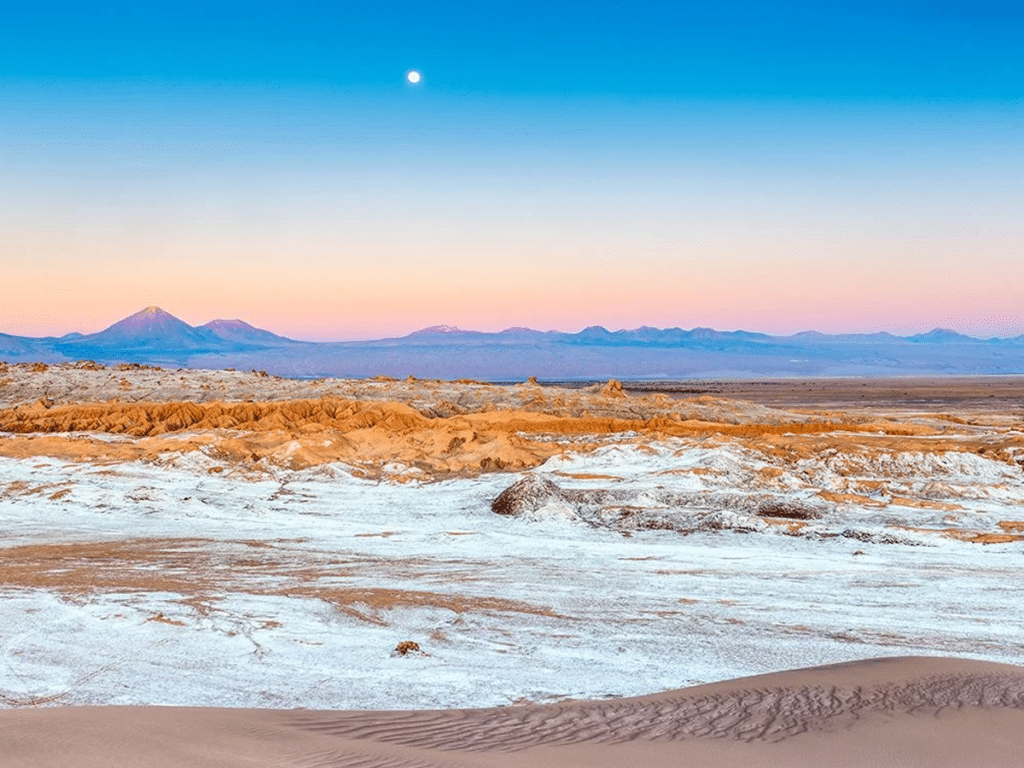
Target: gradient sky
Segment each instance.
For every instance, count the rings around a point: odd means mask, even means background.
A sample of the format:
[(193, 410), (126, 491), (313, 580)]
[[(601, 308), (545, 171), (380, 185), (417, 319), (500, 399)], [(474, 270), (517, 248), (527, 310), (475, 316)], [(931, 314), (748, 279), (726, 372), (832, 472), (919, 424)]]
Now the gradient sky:
[[(938, 325), (981, 336), (1024, 332), (1024, 5), (986, 2), (757, 2), (604, 4), (511, 2), (183, 2), (23, 3), (5, 6), (0, 35), (0, 332), (37, 335), (95, 331), (147, 305), (159, 305), (192, 324), (233, 316), (293, 337), (323, 340), (389, 337), (439, 322), (483, 331), (518, 326), (575, 331), (583, 327), (696, 326), (788, 333), (804, 330), (920, 332)], [(424, 75), (415, 87), (404, 79), (411, 67)]]

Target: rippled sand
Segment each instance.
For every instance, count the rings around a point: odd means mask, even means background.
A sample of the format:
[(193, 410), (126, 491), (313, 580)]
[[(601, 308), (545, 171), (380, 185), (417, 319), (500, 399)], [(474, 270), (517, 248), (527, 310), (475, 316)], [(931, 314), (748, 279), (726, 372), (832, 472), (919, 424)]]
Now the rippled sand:
[(793, 768), (826, 765), (866, 768), (897, 766), (937, 768), (1022, 765), (1019, 734), (1024, 722), (1024, 668), (945, 659), (903, 658), (779, 673), (630, 699), (488, 709), (408, 712), (352, 712), (115, 707), (0, 711), (5, 766), (35, 768), (67, 765), (71, 755), (78, 768), (106, 768), (112, 765), (143, 765), (149, 768), (237, 768), (259, 764), (268, 768), (519, 767), (542, 765), (563, 768), (600, 765), (615, 768), (640, 765)]

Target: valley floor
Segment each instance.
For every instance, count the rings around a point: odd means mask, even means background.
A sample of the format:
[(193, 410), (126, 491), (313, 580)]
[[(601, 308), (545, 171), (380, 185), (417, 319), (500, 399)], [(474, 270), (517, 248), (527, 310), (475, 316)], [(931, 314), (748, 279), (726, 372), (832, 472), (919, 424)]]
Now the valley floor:
[[(614, 383), (585, 389), (430, 382), (294, 382), (251, 374), (8, 366), (0, 376), (0, 649), (0, 705), (148, 704), (331, 709), (449, 708), (631, 696), (785, 669), (883, 656), (935, 655), (1024, 664), (1024, 609), (1017, 598), (1024, 532), (1024, 419), (1014, 410), (814, 407), (783, 410), (741, 401), (625, 394)], [(419, 650), (395, 652), (402, 641), (414, 641)]]

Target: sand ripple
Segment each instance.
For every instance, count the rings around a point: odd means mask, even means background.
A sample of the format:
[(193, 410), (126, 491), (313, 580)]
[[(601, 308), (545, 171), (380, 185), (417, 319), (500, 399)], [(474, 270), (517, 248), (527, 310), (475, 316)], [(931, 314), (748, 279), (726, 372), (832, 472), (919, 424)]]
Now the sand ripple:
[(667, 694), (657, 698), (485, 710), (297, 716), (295, 723), (300, 728), (337, 737), (375, 741), (427, 749), (467, 751), (517, 751), (541, 745), (551, 746), (587, 743), (614, 744), (636, 741), (671, 741), (699, 738), (776, 742), (807, 732), (829, 732), (850, 727), (854, 722), (870, 715), (938, 714), (947, 709), (990, 708), (1024, 709), (1024, 672), (942, 674), (870, 687), (813, 686), (740, 688), (710, 695)]

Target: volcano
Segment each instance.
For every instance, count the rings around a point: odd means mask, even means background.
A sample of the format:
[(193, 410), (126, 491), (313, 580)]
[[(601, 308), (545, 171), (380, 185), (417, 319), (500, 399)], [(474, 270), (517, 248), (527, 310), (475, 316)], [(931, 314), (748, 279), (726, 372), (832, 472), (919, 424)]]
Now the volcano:
[(115, 323), (102, 331), (76, 340), (76, 344), (87, 344), (94, 347), (115, 348), (123, 350), (160, 350), (173, 351), (214, 349), (224, 346), (223, 340), (210, 330), (191, 326), (178, 318), (158, 307), (151, 306)]

